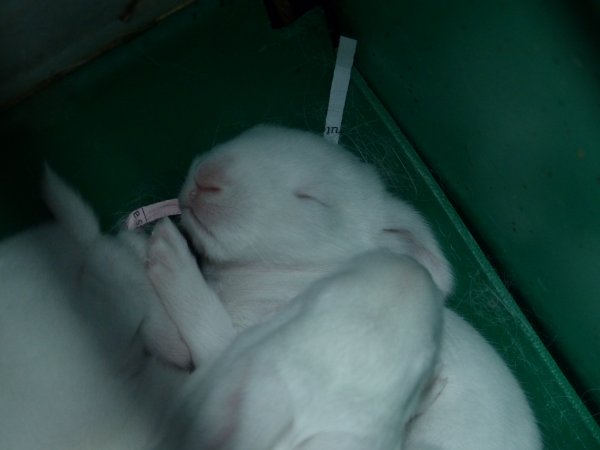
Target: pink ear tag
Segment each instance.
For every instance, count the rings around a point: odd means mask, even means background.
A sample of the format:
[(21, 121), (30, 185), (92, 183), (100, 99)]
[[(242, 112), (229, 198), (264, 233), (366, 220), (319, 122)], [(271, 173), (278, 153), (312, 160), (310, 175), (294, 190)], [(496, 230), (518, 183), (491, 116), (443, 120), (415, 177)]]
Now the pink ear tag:
[(178, 199), (170, 199), (141, 207), (133, 211), (128, 217), (126, 223), (127, 228), (131, 230), (164, 217), (168, 216), (181, 214), (181, 211)]

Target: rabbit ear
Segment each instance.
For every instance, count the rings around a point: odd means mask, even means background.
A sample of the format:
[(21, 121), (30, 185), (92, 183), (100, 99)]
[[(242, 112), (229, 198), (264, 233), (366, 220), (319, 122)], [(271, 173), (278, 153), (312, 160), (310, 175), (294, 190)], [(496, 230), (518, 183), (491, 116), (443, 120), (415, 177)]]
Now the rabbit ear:
[(411, 206), (400, 200), (390, 197), (386, 201), (385, 225), (379, 232), (379, 244), (389, 250), (410, 256), (428, 270), (433, 280), (441, 291), (447, 295), (453, 290), (453, 277), (451, 268), (449, 263), (443, 254), (429, 226), (423, 217)]

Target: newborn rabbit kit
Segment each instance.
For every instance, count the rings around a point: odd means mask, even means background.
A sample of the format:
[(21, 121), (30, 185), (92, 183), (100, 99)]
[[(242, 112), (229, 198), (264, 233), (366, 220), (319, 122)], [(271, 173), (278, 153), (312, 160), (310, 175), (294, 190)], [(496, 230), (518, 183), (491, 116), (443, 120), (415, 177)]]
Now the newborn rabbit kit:
[[(195, 367), (170, 409), (174, 409), (163, 428), (166, 437), (157, 448), (316, 448), (325, 448), (338, 441), (343, 448), (417, 448), (441, 446), (446, 449), (481, 448), (542, 448), (534, 416), (516, 380), (496, 353), (477, 332), (450, 310), (441, 310), (453, 284), (451, 269), (426, 222), (409, 204), (387, 193), (375, 170), (341, 148), (312, 133), (274, 126), (257, 126), (194, 161), (179, 197), (183, 226), (204, 261), (201, 272), (181, 235), (168, 219), (157, 225), (149, 241), (132, 231), (122, 231), (119, 236), (146, 251), (148, 280), (139, 282), (134, 260), (126, 264), (112, 256), (114, 276), (102, 268), (96, 253), (107, 254), (97, 236), (99, 232), (88, 209), (54, 174), (46, 174), (45, 196), (55, 216), (76, 239), (87, 244), (88, 259), (96, 262), (97, 276), (110, 286), (131, 274), (131, 284), (141, 286), (128, 295), (124, 289), (109, 292), (107, 301), (135, 305), (144, 294), (141, 322), (130, 327), (131, 333), (140, 328), (145, 348), (160, 359), (181, 368)], [(142, 288), (151, 283), (157, 296)]]
[[(197, 248), (210, 259), (203, 272), (239, 331), (260, 324), (239, 336), (209, 372), (192, 374), (184, 395), (185, 415), (194, 418), (186, 429), (176, 425), (182, 416), (176, 416), (172, 427), (183, 448), (306, 448), (326, 448), (337, 440), (341, 448), (429, 448), (464, 449), (542, 448), (534, 417), (518, 384), (499, 357), (477, 332), (450, 310), (444, 310), (444, 324), (426, 309), (440, 307), (452, 287), (452, 272), (425, 220), (407, 203), (386, 193), (376, 173), (344, 150), (309, 132), (260, 125), (221, 145), (193, 164), (181, 194), (182, 222)], [(216, 329), (214, 316), (201, 306), (191, 306), (189, 292), (202, 283), (181, 279), (179, 288), (165, 289), (166, 280), (150, 275), (158, 292), (191, 352), (195, 367), (201, 367), (210, 336), (220, 341), (223, 331)], [(396, 265), (394, 258), (383, 259), (372, 267), (393, 278), (366, 278), (370, 261), (343, 269), (352, 256), (376, 250), (406, 257), (413, 263)], [(335, 294), (311, 294), (313, 283), (341, 270), (356, 273), (338, 294), (336, 274), (330, 282)], [(430, 288), (413, 290), (412, 284), (422, 276), (412, 272), (415, 263), (426, 275)], [(416, 337), (415, 330), (437, 329), (438, 339)], [(429, 362), (411, 378), (410, 372), (429, 354)], [(390, 298), (377, 313), (381, 296)], [(239, 405), (239, 410), (227, 412), (232, 401)], [(279, 406), (274, 409), (270, 399), (277, 397)], [(171, 272), (186, 271), (183, 267), (170, 267)], [(427, 385), (433, 393), (420, 393)], [(159, 258), (169, 258), (164, 248)], [(362, 396), (369, 400), (354, 404)], [(336, 383), (346, 387), (337, 392)], [(403, 373), (399, 367), (413, 368)], [(321, 322), (328, 331), (320, 332)], [(227, 335), (231, 326), (224, 324)], [(202, 335), (201, 328), (211, 329)]]
[[(124, 416), (135, 417), (136, 431), (122, 448), (132, 448), (158, 430), (157, 450), (206, 448), (253, 449), (438, 449), (592, 449), (600, 445), (598, 428), (425, 165), (379, 99), (357, 70), (353, 72), (342, 127), (340, 147), (321, 138), (335, 59), (325, 16), (318, 8), (282, 30), (273, 30), (259, 2), (241, 1), (230, 4), (190, 6), (129, 43), (105, 55), (4, 113), (0, 133), (24, 157), (4, 179), (12, 186), (2, 230), (10, 243), (9, 234), (49, 218), (38, 195), (44, 160), (87, 202), (100, 220), (106, 243), (87, 263), (110, 281), (114, 269), (134, 266), (134, 282), (120, 277), (115, 314), (128, 304), (136, 357), (162, 361), (140, 372), (139, 360), (124, 372), (133, 379), (145, 374), (133, 398), (151, 388), (147, 401), (130, 401), (120, 380), (99, 390), (119, 400), (103, 406), (65, 402), (59, 420), (68, 420), (69, 411), (105, 411), (114, 404), (121, 412), (98, 428), (97, 447)], [(119, 230), (128, 214), (140, 206), (176, 197), (183, 215), (148, 226), (149, 233)], [(409, 274), (421, 283), (422, 302), (389, 291), (403, 291)], [(82, 379), (82, 387), (99, 381), (88, 370), (54, 364)], [(21, 356), (12, 362), (25, 373), (43, 373)], [(82, 220), (66, 225), (71, 234), (85, 234)], [(98, 315), (104, 333), (116, 328), (109, 317)], [(351, 323), (348, 334), (331, 332)], [(46, 408), (32, 419), (43, 421)]]

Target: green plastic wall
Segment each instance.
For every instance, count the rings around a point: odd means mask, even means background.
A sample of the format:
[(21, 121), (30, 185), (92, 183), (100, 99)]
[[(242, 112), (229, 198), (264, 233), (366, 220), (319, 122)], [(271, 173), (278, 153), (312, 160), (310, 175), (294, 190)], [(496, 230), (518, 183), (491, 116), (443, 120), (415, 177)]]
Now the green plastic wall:
[(594, 414), (600, 414), (600, 177), (600, 11), (597, 2), (520, 0), (391, 2), (382, 0), (336, 0), (344, 31), (359, 39), (357, 67), (442, 184), (449, 197), (493, 261), (503, 279), (522, 306)]
[[(50, 1), (28, 0), (1, 0), (0, 5), (0, 100), (0, 110), (15, 103), (50, 80), (88, 61), (90, 57), (121, 43), (154, 23), (156, 19), (180, 7), (186, 0), (154, 0), (150, 1), (128, 0), (56, 0)], [(202, 0), (215, 2), (219, 0)]]
[[(49, 217), (37, 194), (42, 161), (46, 160), (82, 193), (99, 213), (104, 229), (110, 232), (129, 211), (142, 204), (176, 195), (192, 157), (257, 122), (272, 122), (320, 132), (323, 128), (335, 56), (322, 13), (316, 9), (288, 28), (272, 31), (260, 2), (242, 0), (221, 6), (194, 5), (177, 14), (135, 40), (102, 57), (0, 116), (0, 140), (6, 153), (17, 157), (2, 164), (0, 199), (6, 207), (0, 218), (0, 234), (5, 237)], [(354, 72), (344, 118), (342, 144), (378, 166), (390, 189), (408, 199), (428, 217), (456, 270), (457, 288), (449, 305), (467, 318), (498, 350), (519, 379), (530, 400), (543, 433), (546, 450), (597, 449), (600, 445), (599, 428), (477, 245), (463, 221), (405, 135), (390, 113), (396, 97), (379, 97), (358, 72)], [(360, 64), (365, 64), (365, 53), (379, 51), (366, 41), (359, 41)], [(438, 117), (428, 131), (433, 136), (447, 126)]]

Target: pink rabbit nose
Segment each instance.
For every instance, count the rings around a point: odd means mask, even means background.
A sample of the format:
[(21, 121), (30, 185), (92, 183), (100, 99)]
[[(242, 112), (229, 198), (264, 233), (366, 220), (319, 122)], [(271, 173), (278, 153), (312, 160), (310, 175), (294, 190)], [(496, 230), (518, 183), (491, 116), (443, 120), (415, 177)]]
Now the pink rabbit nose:
[(219, 186), (205, 185), (200, 185), (196, 184), (194, 188), (189, 192), (188, 196), (190, 201), (195, 200), (199, 194), (214, 194), (218, 193), (222, 190)]
[(199, 192), (213, 193), (217, 193), (221, 191), (222, 190), (221, 188), (217, 186), (196, 184), (196, 188), (195, 190)]
[(191, 201), (195, 200), (200, 196), (209, 196), (220, 193), (222, 191), (222, 187), (224, 180), (223, 168), (219, 165), (210, 165), (200, 167), (194, 178), (194, 183), (195, 185), (189, 194), (189, 198)]

